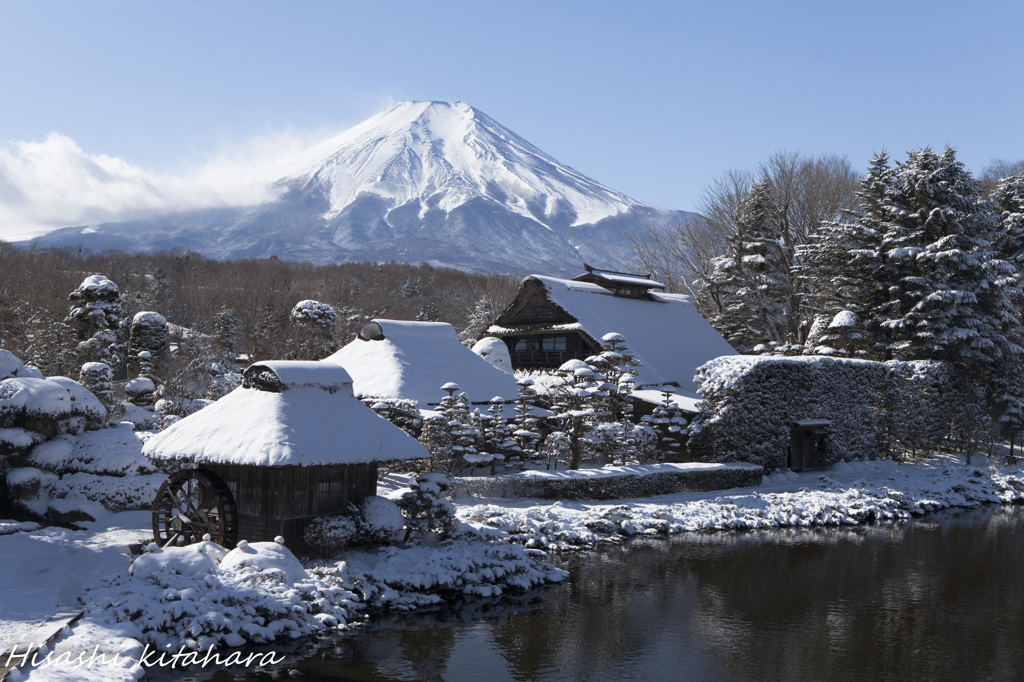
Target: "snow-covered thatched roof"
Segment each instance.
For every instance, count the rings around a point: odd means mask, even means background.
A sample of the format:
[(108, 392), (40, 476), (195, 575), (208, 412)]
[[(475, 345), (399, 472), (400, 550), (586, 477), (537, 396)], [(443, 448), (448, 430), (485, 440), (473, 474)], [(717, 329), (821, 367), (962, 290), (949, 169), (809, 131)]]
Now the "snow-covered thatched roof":
[(424, 458), (429, 454), (416, 440), (372, 411), (353, 396), (351, 379), (343, 367), (331, 362), (258, 362), (246, 369), (243, 385), (209, 406), (185, 418), (147, 441), (143, 453), (153, 459), (262, 466), (353, 464), (387, 460)]
[[(579, 331), (589, 336), (598, 346), (605, 334), (618, 333), (625, 337), (626, 345), (641, 363), (636, 380), (637, 387), (652, 387), (670, 383), (679, 383), (678, 394), (696, 397), (696, 385), (692, 382), (697, 368), (716, 357), (737, 354), (724, 338), (698, 313), (690, 296), (649, 291), (644, 298), (617, 296), (604, 287), (592, 283), (534, 275), (524, 279), (523, 285), (542, 285), (547, 300), (575, 319), (576, 323), (560, 323), (551, 327), (550, 331)], [(509, 328), (494, 324), (487, 332), (501, 336), (513, 334), (546, 332), (542, 325), (525, 328)]]
[(497, 368), (460, 343), (453, 327), (447, 323), (386, 320), (379, 319), (367, 324), (356, 339), (325, 360), (344, 366), (352, 376), (354, 389), (358, 396), (411, 399), (418, 401), (421, 407), (438, 403), (443, 396), (441, 386), (449, 382), (456, 383), (472, 402), (484, 403), (496, 396), (511, 400), (516, 397), (518, 388), (514, 376)]

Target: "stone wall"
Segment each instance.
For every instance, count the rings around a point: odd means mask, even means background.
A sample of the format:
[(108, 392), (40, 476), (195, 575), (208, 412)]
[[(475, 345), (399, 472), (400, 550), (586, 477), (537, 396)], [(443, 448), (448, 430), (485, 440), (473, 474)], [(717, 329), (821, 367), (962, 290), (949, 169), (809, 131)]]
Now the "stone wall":
[(638, 498), (682, 492), (701, 492), (760, 485), (763, 473), (762, 466), (744, 463), (716, 464), (665, 465), (650, 467), (636, 467), (637, 471), (631, 471), (629, 466), (614, 471), (548, 472), (541, 474), (515, 474), (486, 477), (466, 477), (455, 479), (453, 487), (456, 496), (495, 497), (512, 497), (571, 500), (608, 500)]

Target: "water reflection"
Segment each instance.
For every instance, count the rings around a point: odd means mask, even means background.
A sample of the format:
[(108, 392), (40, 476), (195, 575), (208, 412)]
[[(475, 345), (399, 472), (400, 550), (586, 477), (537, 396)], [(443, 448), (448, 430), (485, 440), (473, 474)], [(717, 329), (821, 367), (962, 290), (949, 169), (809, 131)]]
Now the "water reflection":
[[(449, 610), (378, 619), (363, 631), (326, 639), (278, 670), (246, 679), (449, 680), (722, 680), (943, 680), (1018, 679), (1024, 674), (1024, 510), (1015, 507), (937, 514), (916, 523), (837, 529), (692, 534), (558, 557), (571, 576), (569, 583), (509, 600), (468, 602)], [(224, 673), (201, 679), (234, 679)]]

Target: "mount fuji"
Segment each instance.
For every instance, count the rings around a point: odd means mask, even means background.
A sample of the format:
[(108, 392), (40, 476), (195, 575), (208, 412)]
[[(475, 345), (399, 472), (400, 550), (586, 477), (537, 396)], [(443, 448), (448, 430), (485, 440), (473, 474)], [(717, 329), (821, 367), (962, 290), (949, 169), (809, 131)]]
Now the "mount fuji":
[(473, 107), (461, 102), (406, 102), (398, 104), (276, 166), (270, 173), (276, 199), (258, 206), (196, 210), (153, 216), (138, 220), (57, 229), (33, 240), (39, 246), (81, 246), (92, 250), (113, 249), (136, 251), (182, 248), (222, 260), (271, 257), (323, 264), (354, 261), (424, 263), (476, 272), (541, 272), (557, 275), (578, 274), (584, 260), (599, 267), (625, 271), (630, 252), (629, 235), (683, 220), (694, 214), (681, 211), (662, 211), (606, 187), (558, 161)]

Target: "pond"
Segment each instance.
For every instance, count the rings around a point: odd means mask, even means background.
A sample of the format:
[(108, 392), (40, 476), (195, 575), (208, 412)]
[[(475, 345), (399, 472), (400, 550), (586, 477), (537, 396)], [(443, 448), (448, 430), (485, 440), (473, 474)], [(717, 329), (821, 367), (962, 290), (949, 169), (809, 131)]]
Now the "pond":
[[(642, 540), (552, 558), (571, 574), (568, 583), (510, 599), (467, 602), (439, 612), (378, 617), (363, 629), (307, 643), (271, 674), (251, 672), (243, 679), (353, 680), (895, 680), (1019, 679), (1024, 672), (1024, 507), (991, 507), (965, 512), (943, 512), (909, 523), (848, 528), (688, 534), (664, 539)], [(242, 679), (223, 671), (192, 679)]]

